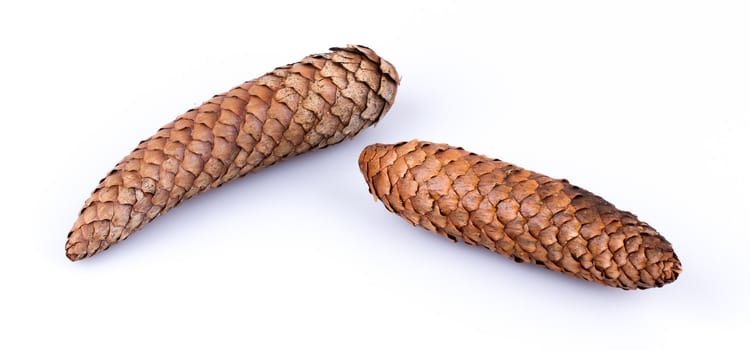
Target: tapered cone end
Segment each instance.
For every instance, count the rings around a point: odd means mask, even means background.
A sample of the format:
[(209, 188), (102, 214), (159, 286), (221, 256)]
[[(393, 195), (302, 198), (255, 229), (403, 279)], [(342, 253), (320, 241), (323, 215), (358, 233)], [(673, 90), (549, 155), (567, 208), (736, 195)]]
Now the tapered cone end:
[(655, 262), (649, 265), (641, 271), (642, 281), (653, 280), (653, 283), (639, 284), (637, 289), (644, 289), (654, 287), (661, 287), (675, 281), (682, 272), (682, 266), (680, 261), (674, 251), (671, 244), (667, 241), (662, 236), (658, 236), (659, 240), (657, 244), (650, 246), (648, 241), (644, 239), (645, 250), (647, 259)]
[(665, 264), (664, 277), (665, 275), (664, 281), (664, 285), (675, 281), (682, 272), (682, 268), (681, 263), (677, 257), (677, 256), (673, 254), (672, 258), (667, 262)]
[(84, 225), (70, 232), (65, 246), (67, 258), (72, 261), (77, 261), (87, 257), (92, 248), (95, 249), (94, 245), (106, 244), (106, 241), (102, 239), (98, 240), (94, 239), (91, 234), (95, 232), (92, 226), (94, 225)]
[(75, 244), (73, 245), (66, 245), (66, 257), (71, 261), (76, 261), (84, 258), (85, 256), (85, 248), (81, 248), (86, 246), (85, 245), (79, 244)]
[[(364, 148), (359, 157), (358, 161), (359, 167), (367, 182), (370, 192), (377, 201), (379, 194), (387, 194), (390, 190), (390, 183), (386, 176), (378, 176), (386, 165), (381, 163), (381, 159), (389, 152), (391, 152), (391, 158), (395, 158), (401, 155), (397, 153), (399, 147), (407, 144), (406, 142), (402, 142), (394, 145), (386, 144), (372, 144)], [(408, 144), (415, 144), (419, 141), (412, 139)], [(384, 203), (389, 210), (393, 211), (385, 200)], [(407, 170), (404, 163), (404, 171)]]

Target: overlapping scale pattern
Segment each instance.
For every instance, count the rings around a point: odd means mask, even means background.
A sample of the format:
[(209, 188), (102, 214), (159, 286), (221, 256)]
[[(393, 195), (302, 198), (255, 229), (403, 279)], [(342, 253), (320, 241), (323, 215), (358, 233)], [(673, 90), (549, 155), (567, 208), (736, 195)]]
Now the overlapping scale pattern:
[(409, 221), (453, 240), (461, 240), (470, 245), (479, 245), (519, 262), (534, 263), (565, 274), (606, 285), (626, 289), (660, 287), (675, 280), (681, 271), (681, 264), (668, 241), (647, 224), (638, 220), (635, 215), (618, 209), (603, 199), (564, 180), (554, 179), (499, 160), (468, 152), (460, 148), (415, 140), (393, 145), (375, 144), (363, 149), (359, 159), (359, 165), (372, 194), (383, 202), (386, 208)]
[(345, 48), (334, 48), (328, 53), (309, 56), (297, 63), (278, 68), (261, 77), (244, 83), (223, 94), (215, 96), (197, 108), (188, 111), (160, 129), (155, 135), (143, 141), (101, 181), (85, 204), (68, 237), (65, 254), (72, 260), (78, 260), (95, 254), (126, 238), (160, 215), (193, 196), (292, 156), (338, 143), (377, 122), (388, 110), (394, 101), (399, 81), (395, 68), (369, 48), (362, 46), (349, 46)]

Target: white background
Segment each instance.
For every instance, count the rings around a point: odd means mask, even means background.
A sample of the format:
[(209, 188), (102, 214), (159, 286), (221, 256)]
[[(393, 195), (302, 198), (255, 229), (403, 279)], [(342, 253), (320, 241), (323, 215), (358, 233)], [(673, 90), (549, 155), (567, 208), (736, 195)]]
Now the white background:
[[(2, 226), (0, 230), (0, 348), (278, 348), (576, 348), (644, 348), (691, 345), (740, 347), (750, 323), (748, 293), (750, 101), (750, 12), (746, 1), (651, 1), (578, 1), (458, 2), (354, 1), (157, 3), (152, 1), (106, 5), (101, 3), (9, 1), (0, 5), (0, 59)], [(338, 146), (290, 160), (187, 202), (101, 255), (72, 264), (64, 256), (65, 237), (85, 199), (101, 177), (140, 141), (189, 108), (216, 94), (288, 62), (347, 43), (366, 44), (394, 64), (403, 78), (394, 107), (379, 125)], [(482, 249), (456, 244), (408, 224), (373, 201), (355, 163), (360, 150), (371, 142), (396, 142), (415, 138), (453, 144), (573, 182), (636, 214), (670, 239), (685, 268), (677, 281), (660, 289), (624, 291), (579, 281), (532, 266), (520, 265)]]

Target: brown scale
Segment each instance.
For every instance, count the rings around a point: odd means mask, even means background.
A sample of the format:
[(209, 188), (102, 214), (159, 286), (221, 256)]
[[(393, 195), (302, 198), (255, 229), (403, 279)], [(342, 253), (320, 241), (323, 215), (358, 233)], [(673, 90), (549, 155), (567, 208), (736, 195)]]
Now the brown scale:
[(638, 220), (635, 215), (618, 209), (603, 199), (564, 180), (554, 179), (499, 160), (478, 155), (450, 145), (414, 141), (392, 145), (376, 144), (363, 149), (359, 159), (359, 166), (373, 195), (382, 201), (388, 210), (401, 216), (410, 222), (454, 240), (461, 240), (470, 245), (479, 245), (519, 262), (534, 263), (565, 274), (606, 285), (626, 289), (660, 287), (675, 280), (681, 271), (681, 264), (668, 241), (647, 224)]
[(73, 261), (93, 255), (124, 239), (163, 213), (195, 195), (294, 155), (335, 144), (377, 122), (393, 104), (399, 80), (395, 67), (364, 46), (349, 46), (345, 48), (333, 48), (331, 53), (311, 55), (297, 63), (278, 68), (260, 78), (246, 82), (223, 94), (217, 95), (197, 108), (188, 111), (160, 129), (155, 135), (143, 141), (104, 178), (86, 202), (68, 237), (65, 254)]

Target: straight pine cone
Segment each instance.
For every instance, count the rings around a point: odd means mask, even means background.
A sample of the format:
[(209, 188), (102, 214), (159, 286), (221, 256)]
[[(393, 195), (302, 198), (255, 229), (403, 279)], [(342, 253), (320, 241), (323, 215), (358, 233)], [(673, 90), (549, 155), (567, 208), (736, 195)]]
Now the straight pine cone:
[(401, 216), (410, 222), (454, 240), (460, 240), (471, 245), (479, 245), (519, 262), (534, 263), (571, 276), (606, 285), (626, 289), (660, 287), (675, 280), (681, 271), (681, 264), (668, 241), (647, 224), (638, 220), (635, 215), (618, 209), (601, 198), (566, 181), (554, 179), (505, 162), (468, 152), (459, 147), (415, 141), (392, 145), (376, 144), (365, 147), (359, 158), (359, 165), (372, 195), (381, 200), (388, 210)]
[(191, 197), (289, 157), (338, 143), (377, 122), (394, 103), (399, 77), (394, 67), (366, 46), (350, 46), (346, 48), (331, 48), (332, 52), (309, 56), (297, 63), (278, 68), (259, 78), (244, 83), (223, 94), (217, 95), (197, 108), (188, 111), (160, 129), (155, 135), (143, 141), (102, 180), (85, 203), (68, 236), (65, 255), (73, 261), (93, 255), (126, 238), (152, 220)]

